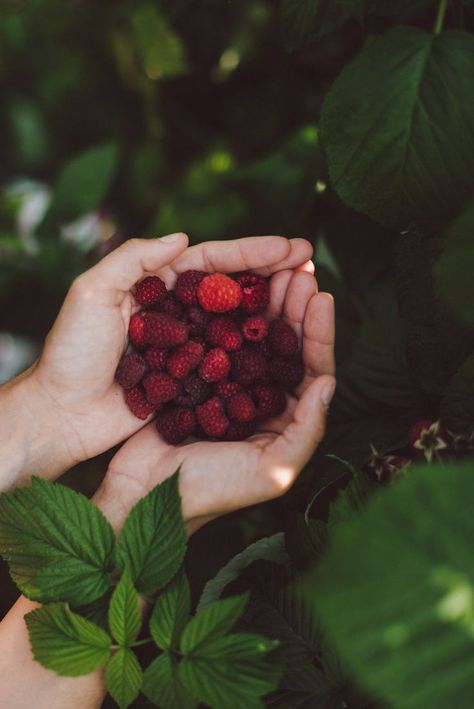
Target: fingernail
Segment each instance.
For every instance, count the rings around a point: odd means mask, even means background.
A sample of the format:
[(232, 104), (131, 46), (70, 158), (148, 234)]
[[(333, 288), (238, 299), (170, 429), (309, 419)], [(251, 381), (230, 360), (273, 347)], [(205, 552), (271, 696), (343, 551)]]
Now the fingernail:
[(172, 243), (177, 241), (184, 235), (180, 232), (178, 233), (174, 233), (160, 238), (160, 241), (166, 243)]
[(323, 386), (321, 394), (321, 399), (324, 405), (327, 407), (329, 406), (331, 402), (335, 392), (336, 383), (333, 381), (329, 382)]

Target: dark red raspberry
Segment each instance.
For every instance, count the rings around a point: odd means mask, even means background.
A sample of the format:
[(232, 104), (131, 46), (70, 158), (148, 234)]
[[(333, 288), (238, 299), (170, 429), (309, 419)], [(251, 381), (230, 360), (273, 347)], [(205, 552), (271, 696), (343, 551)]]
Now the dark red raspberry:
[(180, 302), (187, 306), (196, 305), (198, 301), (197, 298), (197, 289), (203, 278), (209, 275), (205, 272), (196, 270), (188, 270), (179, 275), (175, 289), (176, 296)]
[(154, 372), (147, 374), (143, 381), (147, 399), (153, 406), (173, 400), (178, 395), (179, 391), (178, 383), (170, 376), (164, 372)]
[(171, 347), (183, 344), (188, 340), (188, 327), (183, 323), (164, 314), (151, 311), (146, 313), (145, 318), (145, 331), (144, 336), (148, 344), (160, 347)]
[(232, 396), (226, 403), (226, 408), (229, 418), (232, 420), (240, 422), (247, 422), (253, 420), (256, 416), (256, 409), (253, 401), (250, 395), (245, 392), (240, 392)]
[(145, 313), (141, 311), (133, 315), (130, 320), (128, 333), (131, 343), (137, 348), (141, 348), (146, 345), (145, 332)]
[(240, 307), (242, 311), (249, 314), (253, 314), (266, 309), (269, 303), (270, 297), (270, 292), (268, 280), (261, 275), (245, 272), (236, 274), (235, 279), (242, 288), (242, 299)]
[(216, 347), (220, 347), (227, 351), (235, 351), (241, 348), (242, 342), (242, 336), (234, 320), (228, 316), (221, 316), (211, 320), (206, 329), (205, 337), (208, 343)]
[(230, 371), (231, 364), (228, 353), (220, 348), (215, 348), (208, 351), (204, 357), (199, 368), (200, 377), (207, 382), (216, 382), (227, 377)]
[(225, 435), (225, 440), (232, 441), (239, 441), (244, 440), (248, 438), (253, 435), (256, 431), (256, 419), (248, 422), (241, 422), (231, 421)]
[(144, 356), (149, 369), (156, 370), (162, 370), (165, 368), (168, 355), (168, 351), (164, 348), (160, 348), (151, 346), (146, 349), (144, 353)]
[(143, 389), (140, 385), (125, 391), (125, 401), (131, 412), (139, 419), (144, 420), (153, 413), (154, 408), (147, 400)]
[(267, 341), (268, 341), (270, 347), (275, 354), (287, 357), (294, 355), (298, 349), (298, 339), (295, 332), (288, 323), (281, 319), (275, 319), (270, 323)]
[(223, 403), (216, 395), (197, 407), (195, 411), (197, 419), (204, 432), (209, 436), (219, 438), (223, 437), (229, 425), (229, 421), (225, 413)]
[(194, 432), (195, 426), (195, 416), (192, 410), (188, 408), (177, 408), (167, 409), (157, 414), (156, 421), (156, 428), (165, 441), (170, 444), (176, 444), (180, 443), (190, 436)]
[(230, 398), (235, 394), (242, 391), (242, 386), (238, 382), (226, 380), (223, 380), (216, 383), (214, 387), (215, 394), (221, 398), (225, 400)]
[(260, 342), (266, 337), (269, 327), (268, 323), (262, 315), (253, 315), (244, 321), (241, 328), (245, 339), (252, 342)]
[(172, 292), (168, 292), (166, 295), (154, 309), (161, 313), (162, 313), (178, 320), (182, 320), (184, 312), (182, 304), (177, 300), (175, 294)]
[(431, 420), (420, 420), (413, 425), (409, 432), (409, 441), (414, 453), (416, 457), (424, 457), (429, 463), (433, 458), (439, 458), (440, 451), (447, 449), (449, 444), (449, 435), (439, 420), (435, 421)]
[(204, 349), (200, 343), (190, 340), (172, 353), (167, 362), (167, 368), (169, 373), (176, 379), (183, 379), (194, 369), (198, 366), (203, 357)]
[(116, 381), (125, 389), (129, 389), (137, 385), (141, 380), (147, 369), (147, 365), (145, 360), (139, 353), (130, 353), (123, 356), (120, 361), (115, 374)]
[(301, 382), (304, 376), (304, 366), (300, 357), (295, 356), (290, 358), (277, 357), (270, 361), (269, 366), (269, 370), (270, 378), (285, 391), (291, 391)]
[(252, 349), (243, 349), (231, 354), (232, 372), (235, 379), (244, 386), (248, 386), (254, 382), (265, 377), (267, 368), (266, 361), (262, 354)]
[(223, 313), (237, 308), (242, 300), (242, 290), (239, 284), (227, 275), (219, 273), (206, 276), (200, 283), (197, 290), (197, 297), (200, 304), (203, 309), (209, 312)]
[(176, 399), (176, 403), (180, 406), (193, 408), (198, 404), (203, 402), (210, 397), (212, 392), (210, 384), (206, 383), (197, 373), (192, 373), (183, 380), (180, 393)]
[(135, 292), (135, 298), (142, 306), (150, 306), (158, 304), (166, 295), (167, 291), (165, 283), (158, 276), (150, 276), (147, 277), (137, 284)]
[(269, 346), (267, 339), (257, 342), (252, 343), (252, 349), (253, 349), (263, 355), (267, 359), (271, 359), (274, 355)]
[(286, 398), (283, 392), (273, 386), (265, 384), (258, 384), (253, 387), (251, 392), (256, 404), (258, 418), (267, 419), (280, 415), (286, 409)]

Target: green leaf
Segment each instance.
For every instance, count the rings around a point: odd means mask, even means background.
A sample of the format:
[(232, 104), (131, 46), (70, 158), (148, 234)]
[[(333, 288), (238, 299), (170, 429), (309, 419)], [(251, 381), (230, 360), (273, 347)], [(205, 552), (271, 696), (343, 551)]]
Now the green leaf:
[(173, 648), (178, 644), (181, 634), (189, 619), (191, 602), (189, 584), (184, 569), (181, 569), (163, 591), (156, 603), (150, 621), (150, 629), (152, 637), (160, 648), (164, 649)]
[(9, 565), (10, 574), (20, 590), (30, 599), (46, 602), (57, 600), (67, 601), (72, 605), (83, 605), (97, 599), (107, 591), (111, 584), (110, 573), (113, 569), (115, 540), (112, 528), (102, 513), (84, 496), (62, 485), (50, 483), (34, 477), (31, 486), (0, 495), (0, 552)]
[(53, 671), (62, 676), (76, 676), (88, 674), (103, 666), (107, 662), (110, 652), (111, 640), (106, 632), (93, 623), (71, 611), (67, 604), (53, 603), (30, 612), (25, 617), (34, 659), (44, 667)]
[(294, 670), (291, 674), (291, 678), (285, 678), (284, 685), (266, 700), (266, 705), (272, 709), (316, 709), (342, 709), (341, 695), (334, 689), (321, 671), (313, 665), (309, 664), (303, 666), (298, 670)]
[(183, 43), (168, 22), (163, 14), (159, 12), (157, 8), (150, 4), (143, 5), (133, 12), (132, 25), (134, 34), (135, 44), (141, 59), (146, 75), (153, 80), (181, 75), (186, 72), (187, 68)]
[(280, 532), (268, 537), (263, 538), (255, 542), (234, 557), (225, 566), (221, 568), (217, 575), (207, 583), (203, 590), (198, 606), (197, 611), (201, 611), (215, 601), (219, 599), (225, 587), (237, 578), (245, 568), (254, 562), (260, 560), (272, 561), (276, 563), (284, 564), (288, 562), (289, 558), (285, 546), (285, 541), (284, 534)]
[(469, 705), (474, 692), (474, 573), (472, 563), (472, 550), (474, 543), (474, 519), (472, 515), (474, 500), (474, 465), (472, 461), (463, 464), (422, 465), (396, 485), (378, 494), (357, 517), (336, 529), (328, 555), (315, 571), (307, 588), (308, 601), (314, 604), (337, 648), (360, 683), (395, 709), (439, 709)]
[(271, 640), (261, 635), (252, 633), (235, 633), (211, 639), (208, 643), (202, 645), (192, 653), (192, 658), (206, 658), (210, 660), (234, 660), (259, 658), (263, 655), (277, 648), (280, 643), (276, 640)]
[(133, 651), (127, 648), (120, 648), (112, 657), (106, 668), (105, 675), (105, 681), (107, 690), (121, 709), (126, 709), (138, 696), (141, 686), (143, 677), (143, 673), (137, 658)]
[(196, 709), (198, 702), (189, 693), (180, 680), (177, 671), (177, 663), (174, 657), (166, 651), (150, 664), (144, 673), (144, 678), (142, 690), (143, 694), (152, 702), (163, 709)]
[(134, 585), (140, 593), (152, 593), (163, 587), (170, 581), (181, 565), (186, 549), (187, 534), (181, 512), (181, 500), (178, 490), (178, 472), (154, 489), (136, 504), (126, 520), (117, 544), (117, 558), (120, 568), (129, 567)]
[(321, 118), (321, 139), (326, 150), (331, 181), (341, 199), (347, 204), (384, 224), (398, 226), (415, 219), (450, 213), (461, 205), (472, 188), (472, 175), (474, 168), (474, 151), (465, 149), (474, 142), (474, 85), (470, 78), (474, 72), (474, 37), (468, 33), (453, 30), (434, 35), (413, 27), (397, 27), (371, 42), (338, 76), (324, 102)]
[(286, 44), (289, 50), (299, 49), (311, 43), (319, 41), (325, 35), (338, 29), (352, 14), (350, 9), (336, 0), (281, 0), (280, 11), (280, 20)]
[(244, 611), (249, 599), (248, 593), (217, 601), (207, 607), (190, 620), (183, 632), (180, 645), (181, 650), (185, 655), (194, 652), (203, 645), (209, 643), (211, 639), (219, 637), (223, 635), (230, 630), (240, 617)]
[(131, 644), (139, 634), (141, 626), (141, 617), (138, 599), (138, 595), (133, 585), (130, 574), (126, 567), (121, 578), (114, 591), (111, 599), (108, 614), (108, 620), (110, 629), (113, 636), (120, 645), (127, 646)]

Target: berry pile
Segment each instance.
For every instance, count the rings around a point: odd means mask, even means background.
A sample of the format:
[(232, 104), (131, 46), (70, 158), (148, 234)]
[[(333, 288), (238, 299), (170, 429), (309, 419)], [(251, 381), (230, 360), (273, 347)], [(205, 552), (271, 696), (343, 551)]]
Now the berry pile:
[(269, 302), (269, 282), (263, 276), (247, 272), (229, 275), (191, 270), (180, 274), (174, 291), (168, 291), (162, 280), (155, 276), (149, 276), (136, 285), (134, 296), (142, 308), (130, 318), (129, 337), (133, 350), (123, 356), (116, 371), (116, 380), (125, 391), (126, 403), (135, 416), (143, 420), (155, 412), (157, 432), (169, 443), (178, 444), (191, 435), (205, 439), (242, 440), (252, 435), (262, 421), (280, 415), (286, 408), (286, 392), (290, 392), (302, 381), (304, 370), (296, 334), (283, 319), (268, 320), (264, 314)]

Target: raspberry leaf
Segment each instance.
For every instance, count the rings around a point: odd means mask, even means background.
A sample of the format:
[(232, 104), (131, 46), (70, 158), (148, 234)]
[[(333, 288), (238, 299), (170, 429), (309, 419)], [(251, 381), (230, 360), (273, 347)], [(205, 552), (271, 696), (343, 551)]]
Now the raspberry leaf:
[(144, 678), (142, 690), (143, 694), (152, 702), (163, 709), (176, 709), (177, 706), (181, 709), (196, 709), (198, 703), (181, 682), (177, 672), (177, 661), (167, 650), (153, 661), (144, 672)]
[(334, 0), (327, 2), (327, 0), (282, 0), (280, 7), (280, 21), (286, 46), (290, 50), (298, 49), (311, 43), (319, 41), (323, 36), (335, 30), (345, 22), (352, 14), (350, 6), (342, 1)]
[(106, 668), (105, 675), (105, 681), (107, 690), (121, 709), (126, 709), (138, 696), (142, 682), (143, 674), (141, 667), (134, 652), (127, 648), (120, 648), (110, 660)]
[(89, 603), (103, 595), (111, 586), (110, 574), (113, 569), (115, 540), (112, 527), (101, 512), (84, 496), (64, 486), (33, 478), (31, 486), (0, 495), (0, 552), (9, 565), (10, 574), (20, 590), (30, 599), (45, 602), (61, 600), (77, 606)]
[(180, 648), (183, 654), (187, 654), (194, 653), (202, 646), (208, 643), (214, 638), (220, 637), (230, 630), (243, 613), (248, 603), (249, 597), (247, 593), (242, 595), (232, 597), (217, 601), (206, 608), (189, 621), (183, 633), (181, 639)]
[(76, 676), (88, 674), (105, 665), (109, 656), (111, 645), (111, 639), (105, 631), (90, 621), (71, 611), (66, 603), (53, 603), (30, 612), (25, 617), (34, 659), (44, 667), (62, 676)]
[(179, 569), (186, 550), (187, 535), (181, 511), (181, 500), (178, 489), (179, 470), (175, 474), (156, 487), (136, 504), (126, 520), (117, 544), (117, 563), (122, 570), (128, 565), (135, 588), (141, 593), (152, 593), (164, 587)]
[(150, 621), (150, 629), (152, 637), (160, 648), (164, 649), (173, 648), (178, 644), (181, 633), (188, 621), (190, 612), (190, 591), (188, 581), (183, 568), (166, 587), (156, 602)]
[(110, 629), (113, 636), (118, 643), (123, 646), (128, 646), (135, 640), (140, 630), (141, 624), (141, 616), (138, 601), (138, 595), (133, 585), (128, 567), (123, 573), (121, 578), (115, 589), (111, 598), (108, 614), (108, 620)]

